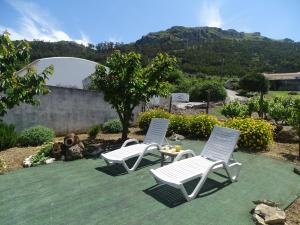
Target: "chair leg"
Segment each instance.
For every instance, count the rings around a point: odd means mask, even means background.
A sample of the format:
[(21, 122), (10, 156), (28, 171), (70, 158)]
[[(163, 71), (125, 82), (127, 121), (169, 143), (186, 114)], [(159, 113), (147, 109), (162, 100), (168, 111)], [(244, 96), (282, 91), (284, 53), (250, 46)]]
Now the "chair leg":
[(237, 181), (239, 176), (240, 171), (242, 164), (238, 162), (234, 163), (228, 166), (229, 169), (231, 174), (232, 178), (233, 181)]
[(192, 200), (197, 196), (204, 184), (207, 178), (208, 174), (209, 173), (205, 173), (201, 178), (200, 180), (196, 186), (191, 194), (188, 194), (183, 184), (179, 185), (181, 186), (179, 187), (184, 196), (187, 201), (191, 201)]
[(140, 163), (144, 155), (145, 154), (141, 154), (138, 158), (134, 164), (132, 168), (129, 168), (125, 161), (122, 161), (122, 164), (127, 171), (129, 173), (130, 173), (136, 170), (136, 169)]

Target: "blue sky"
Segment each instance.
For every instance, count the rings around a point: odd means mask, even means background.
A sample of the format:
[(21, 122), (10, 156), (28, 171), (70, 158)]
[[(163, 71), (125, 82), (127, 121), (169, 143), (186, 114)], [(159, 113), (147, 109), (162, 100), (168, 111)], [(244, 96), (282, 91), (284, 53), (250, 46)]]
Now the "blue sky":
[(250, 32), (260, 32), (265, 36), (276, 39), (290, 38), (296, 41), (300, 41), (300, 0), (185, 0), (66, 0), (0, 0), (0, 31), (8, 30), (11, 34), (12, 39), (24, 39), (31, 40), (36, 39), (49, 41), (70, 40), (80, 43), (98, 43), (104, 41), (133, 42), (148, 33), (163, 30), (176, 25), (192, 27), (199, 26), (212, 26), (227, 29), (233, 28), (239, 31)]

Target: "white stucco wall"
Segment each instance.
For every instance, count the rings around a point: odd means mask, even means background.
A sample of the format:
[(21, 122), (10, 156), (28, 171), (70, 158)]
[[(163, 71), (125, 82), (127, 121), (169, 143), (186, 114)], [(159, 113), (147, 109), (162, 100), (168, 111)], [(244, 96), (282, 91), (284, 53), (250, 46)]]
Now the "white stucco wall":
[[(76, 87), (82, 89), (83, 87), (82, 81), (91, 74), (95, 72), (95, 68), (98, 63), (88, 60), (79, 58), (69, 57), (53, 57), (49, 58), (45, 58), (36, 60), (27, 66), (36, 68), (38, 73), (42, 72), (47, 66), (54, 65), (54, 75), (50, 77), (46, 84), (48, 85), (55, 86), (72, 87)], [(21, 70), (16, 73), (21, 76), (26, 73), (26, 67)]]

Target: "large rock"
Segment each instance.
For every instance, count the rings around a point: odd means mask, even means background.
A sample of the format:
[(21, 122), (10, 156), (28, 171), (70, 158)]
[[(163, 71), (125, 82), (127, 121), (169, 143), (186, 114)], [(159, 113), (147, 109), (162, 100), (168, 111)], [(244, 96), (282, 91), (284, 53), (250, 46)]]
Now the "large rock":
[(258, 225), (267, 225), (262, 217), (254, 213), (253, 215), (253, 219), (256, 223)]
[(283, 128), (277, 133), (276, 138), (275, 136), (276, 141), (283, 143), (297, 143), (299, 140), (299, 138), (296, 131), (290, 126), (283, 126)]
[(169, 138), (170, 140), (175, 141), (179, 140), (183, 140), (186, 138), (184, 136), (179, 134), (173, 133)]
[(284, 224), (284, 223), (286, 220), (286, 215), (284, 211), (283, 210), (276, 207), (272, 207), (265, 204), (260, 204), (255, 207), (254, 213), (263, 218), (265, 223), (268, 224)]
[(65, 156), (65, 160), (68, 161), (79, 159), (83, 158), (83, 154), (84, 148), (82, 145), (83, 144), (78, 144), (74, 145), (66, 149)]
[(31, 155), (25, 159), (22, 164), (23, 164), (23, 167), (28, 168), (26, 167), (31, 167), (33, 163), (32, 160), (33, 155)]
[(83, 152), (83, 155), (86, 157), (99, 157), (102, 152), (104, 152), (104, 149), (101, 148), (101, 144), (97, 143), (95, 144), (91, 144), (87, 145), (87, 146)]

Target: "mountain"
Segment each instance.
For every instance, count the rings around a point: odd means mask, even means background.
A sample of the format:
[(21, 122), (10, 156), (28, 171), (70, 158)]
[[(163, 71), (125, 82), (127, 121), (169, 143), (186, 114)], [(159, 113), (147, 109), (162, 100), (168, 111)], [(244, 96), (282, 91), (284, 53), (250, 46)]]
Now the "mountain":
[(251, 33), (239, 32), (233, 29), (223, 30), (219, 28), (207, 27), (194, 27), (190, 28), (180, 26), (176, 26), (164, 31), (152, 32), (142, 37), (134, 43), (125, 44), (105, 43), (100, 43), (95, 46), (86, 47), (70, 42), (59, 42), (53, 43), (32, 41), (32, 59), (53, 56), (71, 56), (84, 58), (103, 63), (108, 55), (114, 50), (118, 49), (124, 52), (132, 51), (136, 51), (142, 54), (143, 59), (146, 63), (159, 52), (165, 52), (176, 57), (179, 65), (182, 70), (191, 74), (201, 74), (225, 76), (241, 76), (251, 71), (266, 72), (291, 72), (300, 71), (300, 43), (290, 39), (276, 40), (263, 36), (258, 32)]

